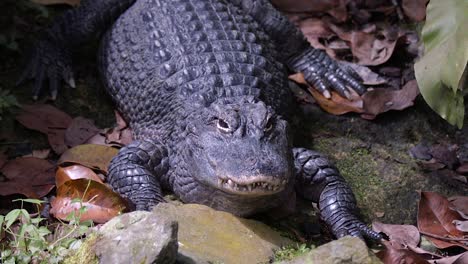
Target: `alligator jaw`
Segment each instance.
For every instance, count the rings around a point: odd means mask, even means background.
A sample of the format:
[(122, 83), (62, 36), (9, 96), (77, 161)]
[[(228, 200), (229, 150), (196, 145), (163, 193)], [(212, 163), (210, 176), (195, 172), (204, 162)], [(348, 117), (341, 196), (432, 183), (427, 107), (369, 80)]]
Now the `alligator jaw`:
[(228, 178), (218, 178), (218, 188), (219, 188), (227, 192), (242, 195), (268, 195), (280, 192), (284, 189), (287, 183), (287, 180), (282, 180), (275, 178), (267, 176), (261, 176), (257, 177), (249, 177), (249, 180), (235, 180)]

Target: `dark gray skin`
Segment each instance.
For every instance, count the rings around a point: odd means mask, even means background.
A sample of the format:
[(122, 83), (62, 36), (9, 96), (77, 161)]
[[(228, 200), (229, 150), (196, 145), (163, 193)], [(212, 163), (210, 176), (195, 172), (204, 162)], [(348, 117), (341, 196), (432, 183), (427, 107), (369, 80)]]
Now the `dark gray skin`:
[(381, 235), (370, 229), (355, 216), (356, 202), (351, 190), (337, 170), (323, 155), (311, 150), (293, 147), (288, 122), (295, 102), (288, 86), (288, 75), (292, 72), (303, 72), (307, 81), (326, 96), (330, 95), (329, 88), (347, 97), (351, 88), (362, 94), (365, 90), (353, 72), (342, 68), (321, 51), (311, 48), (301, 33), (266, 0), (140, 0), (136, 1), (122, 0), (83, 1), (79, 8), (67, 12), (53, 23), (36, 47), (30, 63), (22, 77), (35, 79), (34, 96), (38, 96), (45, 79), (49, 80), (50, 91), (55, 98), (62, 77), (69, 85), (74, 85), (69, 51), (105, 31), (99, 55), (100, 69), (105, 86), (134, 132), (135, 141), (122, 149), (112, 161), (109, 170), (108, 181), (116, 191), (130, 199), (139, 210), (148, 210), (159, 202), (164, 202), (161, 189), (171, 190), (185, 203), (200, 203), (241, 216), (246, 216), (280, 207), (295, 197), (296, 193), (319, 204), (321, 216), (337, 237), (348, 235), (381, 239)]

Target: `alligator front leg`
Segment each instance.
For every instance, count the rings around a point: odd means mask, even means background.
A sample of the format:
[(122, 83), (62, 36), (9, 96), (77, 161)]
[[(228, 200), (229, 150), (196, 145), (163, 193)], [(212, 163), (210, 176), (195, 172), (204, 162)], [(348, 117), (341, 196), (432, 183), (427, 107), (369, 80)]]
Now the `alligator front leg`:
[(54, 20), (50, 26), (44, 31), (42, 36), (32, 47), (28, 55), (28, 61), (16, 85), (18, 85), (29, 79), (34, 79), (33, 92), (33, 98), (37, 99), (42, 89), (43, 84), (45, 80), (49, 80), (49, 89), (53, 99), (56, 97), (62, 79), (72, 87), (76, 86), (75, 85), (72, 68), (71, 52), (77, 48), (93, 39), (98, 35), (106, 30), (116, 18), (132, 4), (136, 0), (102, 0), (98, 1), (90, 0), (82, 0), (78, 8), (71, 9), (65, 12)]
[(283, 60), (293, 72), (302, 72), (307, 82), (320, 92), (327, 98), (331, 97), (330, 90), (334, 90), (342, 96), (350, 99), (351, 96), (349, 89), (354, 89), (358, 94), (362, 94), (367, 90), (361, 83), (361, 79), (351, 68), (343, 66), (333, 60), (323, 51), (312, 48), (300, 30), (285, 16), (272, 5), (269, 0), (233, 0), (234, 3), (242, 8), (245, 12), (249, 14), (260, 24), (274, 41), (283, 56)]
[(355, 199), (351, 189), (336, 169), (325, 156), (317, 152), (302, 148), (295, 148), (294, 151), (296, 174), (296, 188), (297, 192), (306, 198), (318, 203), (320, 211), (321, 217), (328, 225), (333, 233), (338, 238), (347, 235), (360, 237), (364, 236), (378, 240), (382, 239), (382, 236), (368, 227), (355, 215), (357, 208)]
[(164, 146), (146, 140), (144, 141), (136, 141), (121, 149), (116, 157), (113, 158), (109, 167), (109, 172), (107, 180), (114, 190), (131, 200), (135, 205), (137, 210), (149, 210), (155, 205), (164, 201), (160, 185), (159, 180), (168, 170), (168, 165), (167, 152)]

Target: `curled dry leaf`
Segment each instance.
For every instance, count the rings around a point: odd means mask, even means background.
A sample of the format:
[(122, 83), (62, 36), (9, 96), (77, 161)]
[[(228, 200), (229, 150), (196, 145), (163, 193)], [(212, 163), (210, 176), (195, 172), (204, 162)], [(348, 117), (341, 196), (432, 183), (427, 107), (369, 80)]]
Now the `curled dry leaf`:
[(416, 80), (412, 80), (407, 83), (399, 90), (376, 89), (369, 91), (362, 95), (362, 98), (364, 102), (364, 113), (360, 116), (366, 119), (374, 119), (378, 114), (392, 110), (402, 110), (413, 105), (413, 103), (419, 92)]
[(415, 247), (419, 244), (420, 238), (419, 230), (415, 226), (409, 225), (397, 225), (385, 224), (378, 222), (373, 222), (372, 227), (375, 231), (379, 232), (383, 232), (389, 236), (391, 246), (399, 249), (406, 248), (406, 246), (411, 246)]
[(429, 263), (434, 264), (464, 264), (468, 263), (468, 252), (464, 252), (464, 253), (454, 256), (442, 258), (434, 260), (429, 260)]
[(430, 263), (428, 262), (417, 254), (407, 249), (398, 249), (388, 245), (385, 245), (386, 249), (381, 251), (376, 254), (378, 258), (382, 260), (384, 264), (401, 264), (405, 263), (418, 264), (426, 264)]
[(69, 126), (66, 130), (65, 135), (65, 142), (68, 146), (73, 147), (78, 145), (83, 144), (97, 133), (100, 131), (94, 124), (94, 121), (86, 118), (80, 117), (75, 117)]
[(55, 166), (46, 160), (30, 157), (25, 158), (20, 158), (7, 162), (0, 171), (2, 173), (6, 176), (7, 181), (0, 183), (0, 195), (22, 194), (29, 198), (40, 198), (48, 194), (54, 187), (54, 172)]
[[(308, 18), (298, 22), (298, 26), (311, 45), (315, 48), (322, 49), (326, 49), (326, 47), (322, 44), (321, 40), (330, 38), (335, 34), (330, 30), (325, 22), (318, 18)], [(326, 51), (333, 56), (333, 49)]]
[[(57, 188), (57, 196), (51, 203), (52, 207), (50, 211), (55, 217), (64, 220), (73, 212), (79, 217), (81, 221), (91, 220), (97, 223), (104, 223), (125, 211), (128, 207), (126, 201), (104, 184), (86, 179), (69, 180)], [(86, 207), (86, 210), (80, 212), (81, 206)], [(73, 202), (78, 199), (82, 202)]]
[(454, 197), (449, 197), (448, 199), (450, 203), (450, 209), (457, 211), (464, 219), (468, 219), (468, 196), (452, 196)]
[(118, 152), (118, 149), (112, 147), (100, 145), (88, 144), (77, 146), (68, 150), (64, 153), (62, 155), (57, 163), (58, 165), (62, 165), (66, 163), (71, 163), (80, 164), (89, 168), (99, 170), (107, 174), (107, 170), (111, 160)]
[(72, 6), (76, 6), (79, 5), (80, 1), (81, 0), (31, 0), (32, 2), (43, 5), (47, 5), (62, 4), (67, 4)]
[(65, 141), (65, 131), (72, 122), (72, 118), (67, 114), (50, 105), (44, 104), (38, 104), (34, 105), (25, 105), (22, 107), (22, 111), (15, 119), (27, 128), (39, 131), (47, 135), (49, 143), (54, 151), (59, 154), (63, 153), (67, 148)]
[(464, 245), (462, 240), (463, 238), (463, 233), (457, 229), (453, 223), (454, 220), (462, 220), (461, 216), (456, 212), (449, 209), (450, 204), (448, 200), (440, 194), (433, 192), (422, 192), (419, 204), (417, 221), (420, 232), (424, 234), (433, 242), (435, 246), (442, 249), (454, 246), (459, 246), (468, 249), (468, 246)]
[(56, 172), (56, 186), (59, 187), (64, 183), (67, 181), (71, 180), (80, 179), (88, 179), (101, 183), (103, 183), (100, 177), (92, 170), (87, 167), (79, 165), (71, 165), (73, 166), (62, 167), (58, 167), (58, 168)]

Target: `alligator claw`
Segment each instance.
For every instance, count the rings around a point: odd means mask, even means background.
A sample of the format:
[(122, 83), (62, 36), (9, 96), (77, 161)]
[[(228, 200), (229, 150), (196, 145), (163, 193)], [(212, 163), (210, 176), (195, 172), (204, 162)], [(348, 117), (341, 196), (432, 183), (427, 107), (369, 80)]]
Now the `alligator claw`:
[(349, 235), (361, 238), (366, 237), (374, 240), (378, 240), (385, 239), (386, 235), (384, 233), (380, 233), (373, 230), (362, 222), (358, 218), (351, 214), (347, 214), (341, 216), (338, 221), (331, 225), (333, 234), (338, 238)]
[(56, 99), (60, 86), (60, 82), (62, 78), (66, 81), (66, 83), (72, 87), (75, 87), (75, 82), (73, 76), (71, 64), (71, 59), (68, 51), (64, 48), (54, 44), (54, 42), (47, 39), (43, 39), (38, 41), (36, 45), (31, 49), (28, 58), (29, 61), (25, 64), (25, 68), (16, 82), (17, 87), (32, 78), (33, 82), (32, 96), (34, 100), (37, 100), (44, 87), (44, 81), (48, 80), (49, 84), (49, 89), (52, 99)]
[(323, 51), (311, 48), (307, 50), (303, 53), (295, 57), (288, 63), (293, 70), (303, 73), (306, 81), (327, 98), (331, 98), (330, 94), (330, 90), (334, 91), (346, 98), (351, 99), (350, 89), (361, 95), (367, 90), (362, 84), (362, 80), (354, 70), (349, 67), (341, 67), (338, 62), (333, 60)]

